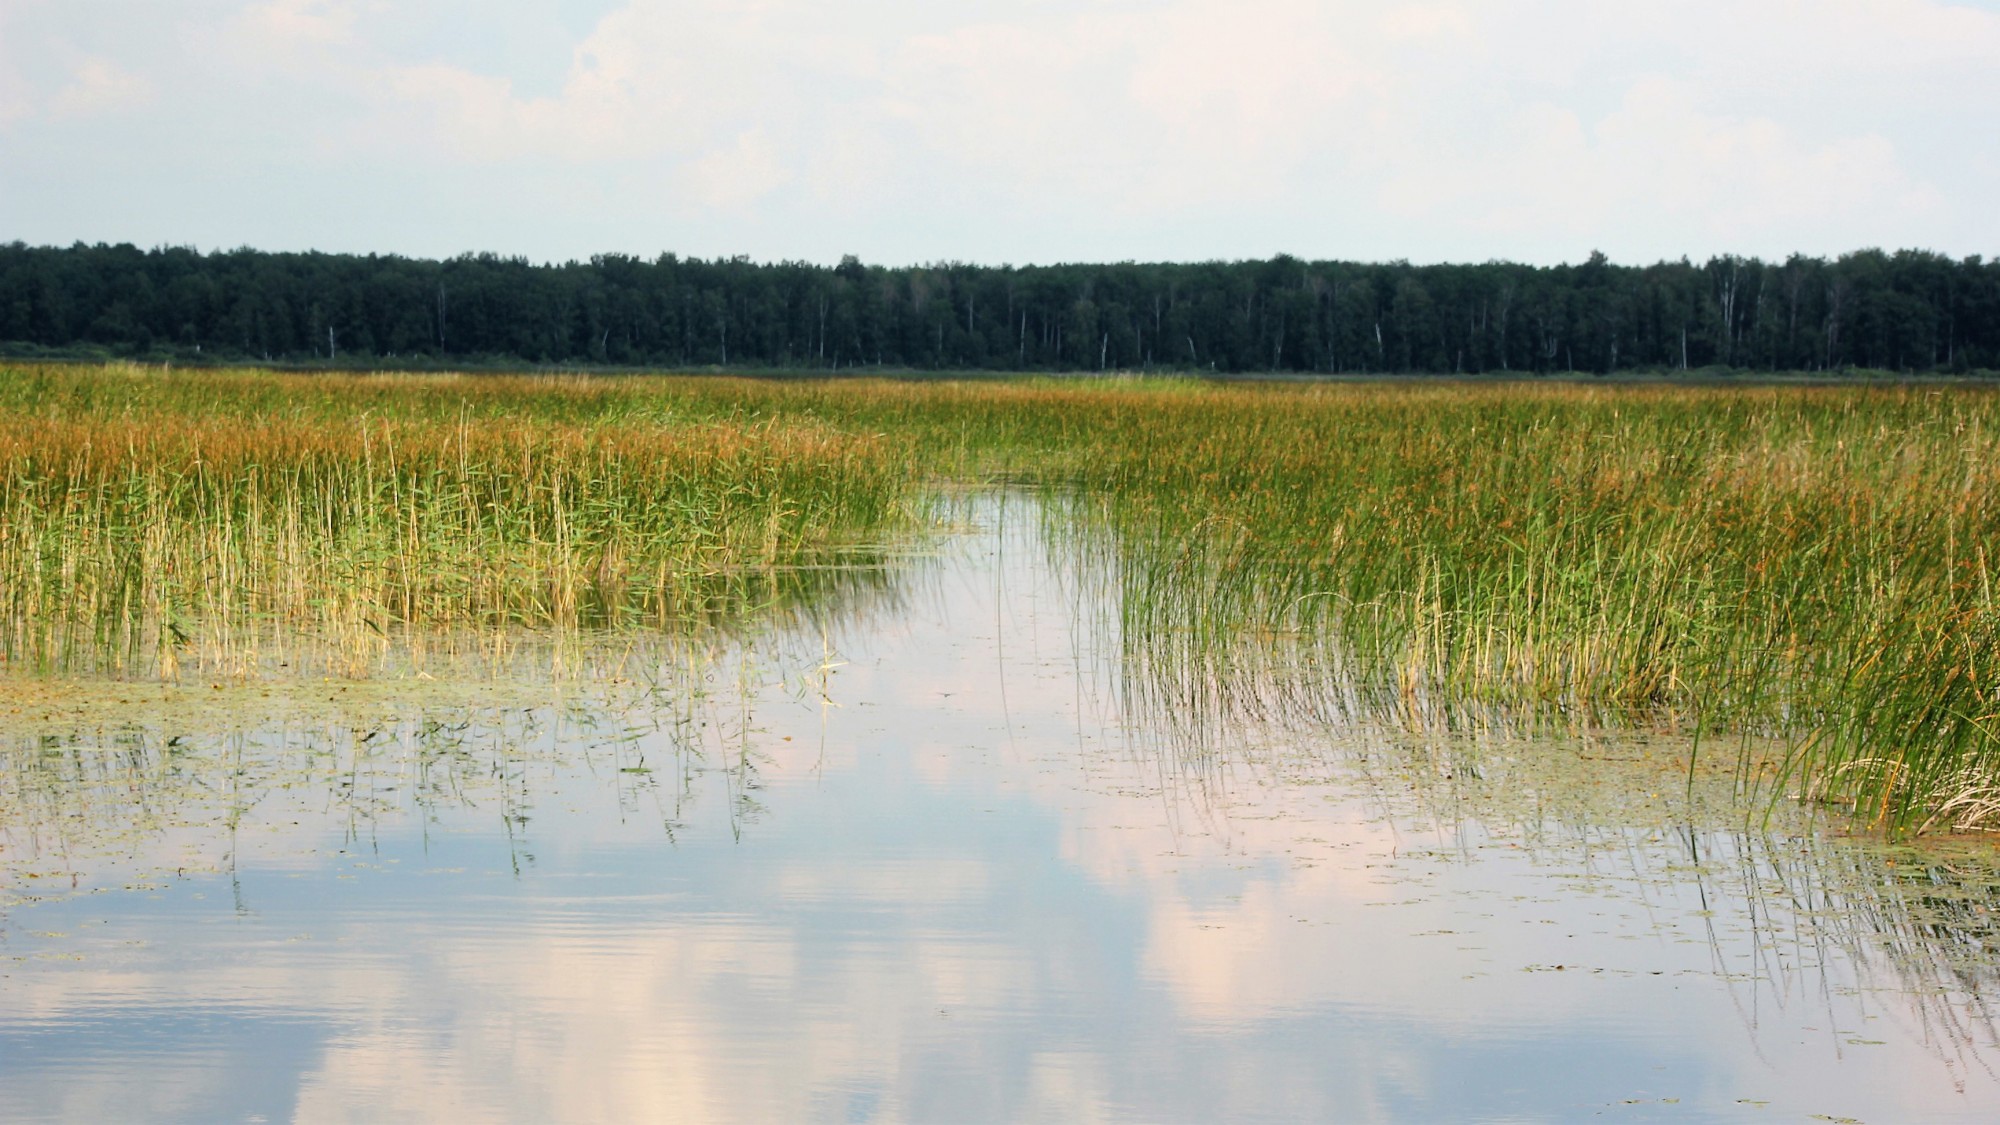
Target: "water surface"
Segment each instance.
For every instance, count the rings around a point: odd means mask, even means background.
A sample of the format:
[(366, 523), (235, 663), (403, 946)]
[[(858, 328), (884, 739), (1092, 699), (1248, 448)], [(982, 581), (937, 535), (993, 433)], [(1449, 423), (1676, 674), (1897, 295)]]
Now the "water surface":
[(13, 682), (6, 687), (0, 876), (0, 1118), (17, 1119), (836, 1120), (1994, 1120), (2000, 1106), (1992, 1020), (1994, 861), (1984, 849), (1891, 851), (1796, 815), (1733, 804), (1723, 774), (1686, 775), (1686, 740), (1666, 731), (1407, 730), (1340, 707), (1217, 709), (1122, 645), (1107, 582), (1046, 543), (1040, 509), (1016, 496), (973, 505), (963, 535), (739, 640), (608, 639), (557, 659), (529, 644), (509, 671), (351, 681)]

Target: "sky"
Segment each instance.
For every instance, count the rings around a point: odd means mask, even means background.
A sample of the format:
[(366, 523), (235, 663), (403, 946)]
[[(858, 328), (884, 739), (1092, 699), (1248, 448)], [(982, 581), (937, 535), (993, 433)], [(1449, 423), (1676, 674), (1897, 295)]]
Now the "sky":
[(1576, 261), (1597, 249), (1624, 263), (1737, 254), (1835, 254), (1869, 246), (2000, 256), (2000, 0), (972, 0), (0, 0), (0, 240), (59, 245), (77, 241), (446, 256), (479, 250), (556, 261), (609, 253), (819, 261), (1028, 263), (1266, 258)]

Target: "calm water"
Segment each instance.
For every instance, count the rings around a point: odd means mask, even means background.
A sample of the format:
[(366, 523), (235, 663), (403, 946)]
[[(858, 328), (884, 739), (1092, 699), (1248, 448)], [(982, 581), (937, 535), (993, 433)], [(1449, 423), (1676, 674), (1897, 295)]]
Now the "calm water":
[(1097, 578), (1060, 564), (1028, 502), (980, 505), (966, 534), (738, 647), (625, 643), (567, 657), (564, 676), (505, 675), (478, 686), (430, 680), (8, 689), (0, 840), (0, 1119), (838, 1120), (1994, 1120), (1999, 1116), (1990, 856), (1893, 853), (1790, 819), (1753, 820), (1674, 768), (1686, 747), (1665, 733), (1536, 738), (1396, 731), (1327, 715), (1176, 710), (1176, 683), (1140, 682)]

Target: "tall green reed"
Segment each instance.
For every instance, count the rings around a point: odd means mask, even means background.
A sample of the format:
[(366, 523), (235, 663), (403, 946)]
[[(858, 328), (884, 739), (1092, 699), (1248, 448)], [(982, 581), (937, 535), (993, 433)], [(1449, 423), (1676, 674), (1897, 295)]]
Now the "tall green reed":
[(140, 377), (63, 371), (33, 373), (39, 388), (10, 385), (0, 424), (0, 655), (45, 667), (167, 668), (190, 646), (219, 651), (260, 629), (312, 630), (354, 648), (397, 627), (442, 628), (636, 619), (678, 623), (770, 586), (770, 575), (903, 519), (908, 479), (883, 442), (806, 422), (649, 417), (592, 399), (589, 388), (515, 385), (511, 412), (490, 411), (497, 389), (479, 386), (453, 403), (448, 382), (381, 380), (324, 385), (297, 378)]
[(1149, 662), (1197, 679), (1245, 648), (1315, 653), (1393, 709), (1666, 721), (1781, 735), (1794, 746), (1787, 781), (1899, 830), (1988, 821), (2000, 758), (2000, 634), (1991, 586), (1992, 546), (2000, 540), (2000, 452), (1992, 436), (1998, 398), (1986, 392), (1458, 387), (1281, 393), (1221, 392), (1202, 400), (1163, 400), (1069, 477), (1099, 501), (1097, 521), (1119, 547), (1128, 643)]

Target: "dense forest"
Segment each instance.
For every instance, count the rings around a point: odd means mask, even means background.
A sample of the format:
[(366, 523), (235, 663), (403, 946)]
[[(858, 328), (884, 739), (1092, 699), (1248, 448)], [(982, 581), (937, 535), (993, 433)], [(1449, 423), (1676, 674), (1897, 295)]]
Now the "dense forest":
[(1733, 257), (1623, 267), (1595, 254), (1583, 264), (1555, 266), (1321, 263), (1280, 256), (1263, 262), (995, 267), (947, 264), (885, 269), (847, 258), (837, 265), (611, 256), (548, 266), (485, 254), (435, 261), (399, 257), (109, 246), (35, 247), (0, 244), (0, 345), (21, 352), (350, 364), (529, 364), (802, 369), (1191, 370), (1249, 373), (1598, 373), (1678, 369), (1960, 371), (2000, 369), (2000, 263), (1914, 251), (1858, 251), (1833, 260), (1798, 256), (1779, 262)]

